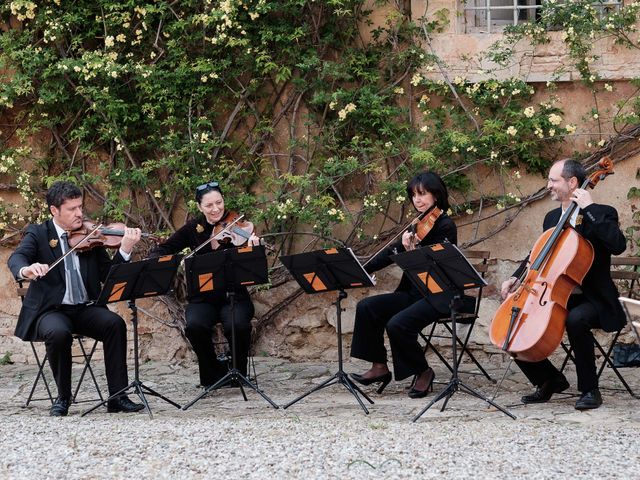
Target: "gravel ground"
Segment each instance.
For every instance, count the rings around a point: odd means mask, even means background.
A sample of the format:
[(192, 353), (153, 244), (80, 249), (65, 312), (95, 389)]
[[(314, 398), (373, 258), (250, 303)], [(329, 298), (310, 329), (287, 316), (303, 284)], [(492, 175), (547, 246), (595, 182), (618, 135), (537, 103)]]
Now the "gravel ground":
[[(484, 478), (511, 477), (548, 479), (554, 476), (584, 478), (637, 478), (640, 459), (637, 446), (640, 402), (624, 392), (603, 391), (605, 403), (598, 411), (578, 412), (572, 407), (576, 397), (560, 395), (548, 404), (532, 406), (513, 405), (522, 393), (530, 390), (520, 373), (509, 374), (504, 391), (497, 399), (518, 417), (514, 421), (470, 395), (455, 393), (444, 412), (432, 408), (414, 424), (411, 419), (430, 399), (411, 400), (406, 397), (405, 385), (392, 383), (381, 397), (369, 390), (375, 403), (366, 416), (343, 386), (333, 384), (285, 410), (276, 410), (254, 393), (248, 392), (249, 401), (245, 403), (236, 389), (223, 389), (203, 399), (187, 411), (178, 410), (156, 398), (149, 399), (154, 419), (145, 414), (107, 414), (103, 408), (83, 418), (79, 415), (87, 406), (74, 405), (67, 418), (49, 418), (47, 402), (37, 402), (26, 408), (21, 406), (36, 370), (31, 366), (0, 366), (0, 478), (214, 478), (283, 479), (454, 478), (469, 477)], [(258, 360), (259, 385), (280, 406), (318, 383), (335, 371), (331, 365), (292, 363), (276, 359)], [(145, 383), (182, 404), (197, 395), (195, 368), (146, 364), (142, 376), (156, 381)], [(482, 378), (472, 377), (468, 383), (490, 394), (493, 386)], [(628, 370), (633, 385), (640, 385), (639, 371)], [(505, 367), (497, 366), (489, 373), (498, 378)], [(445, 372), (436, 370), (439, 378), (446, 378)], [(359, 370), (362, 366), (353, 364), (350, 371)]]

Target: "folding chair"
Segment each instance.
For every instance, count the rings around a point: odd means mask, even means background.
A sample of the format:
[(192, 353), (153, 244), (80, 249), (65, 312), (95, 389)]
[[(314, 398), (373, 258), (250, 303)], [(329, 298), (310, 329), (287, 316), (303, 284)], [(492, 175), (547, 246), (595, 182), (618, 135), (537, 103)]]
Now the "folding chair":
[[(83, 358), (83, 369), (75, 389), (72, 395), (71, 402), (74, 403), (97, 402), (97, 398), (78, 400), (78, 394), (87, 373), (91, 376), (93, 383), (100, 401), (104, 400), (103, 399), (98, 383), (90, 363), (99, 342), (95, 339), (88, 350), (84, 343), (85, 339), (82, 335), (73, 335), (74, 340), (78, 343), (81, 353), (72, 356), (72, 358)], [(53, 405), (54, 399), (50, 389), (49, 384), (44, 372), (48, 359), (46, 351), (42, 359), (38, 354), (35, 344), (40, 342), (32, 342), (30, 344), (38, 367), (38, 371), (28, 397), (24, 406), (26, 407), (33, 401), (49, 400)], [(34, 398), (35, 391), (39, 382), (41, 378), (47, 393), (47, 397)]]
[[(74, 340), (78, 343), (81, 353), (72, 356), (72, 358), (83, 358), (83, 369), (71, 399), (72, 403), (95, 402), (96, 399), (77, 400), (77, 397), (87, 372), (89, 372), (100, 401), (104, 400), (103, 399), (99, 386), (91, 365), (91, 360), (94, 354), (98, 344), (98, 340), (93, 340), (93, 343), (88, 350), (84, 343), (84, 337), (80, 335), (73, 335)], [(42, 358), (39, 355), (35, 344), (40, 342), (31, 341), (30, 344), (38, 367), (38, 371), (24, 406), (27, 407), (31, 402), (36, 401), (49, 400), (53, 405), (54, 399), (50, 387), (44, 372), (48, 359), (46, 352)], [(34, 398), (36, 389), (41, 379), (47, 393), (47, 397)], [(24, 287), (24, 281), (18, 281), (17, 295), (20, 296), (22, 302), (27, 291), (27, 287)]]
[[(632, 298), (637, 295), (635, 290), (640, 280), (640, 257), (612, 257), (612, 268), (610, 272), (613, 280), (617, 282), (620, 289), (624, 291), (627, 298)], [(619, 369), (620, 367), (616, 367), (612, 360), (612, 353), (615, 345), (626, 326), (615, 332), (611, 332), (613, 336), (606, 348), (594, 337), (594, 345), (602, 357), (602, 362), (597, 371), (597, 376), (599, 381), (604, 370), (605, 366), (609, 366), (625, 388), (628, 393), (635, 398), (640, 398), (630, 387)], [(563, 341), (561, 345), (566, 354), (560, 370), (562, 372), (570, 359), (574, 360), (571, 347)]]
[[(461, 361), (465, 354), (469, 357), (472, 362), (476, 365), (480, 372), (467, 371), (459, 370), (459, 373), (463, 373), (475, 375), (483, 375), (489, 380), (494, 383), (496, 382), (487, 372), (479, 362), (468, 347), (468, 343), (478, 316), (482, 294), (482, 288), (478, 288), (475, 293), (475, 305), (473, 313), (462, 313), (457, 318), (457, 325), (468, 325), (468, 329), (462, 340), (459, 336), (456, 339), (460, 347), (460, 352), (458, 356), (458, 365), (461, 365)], [(420, 332), (420, 336), (425, 343), (424, 349), (425, 355), (430, 348), (441, 362), (451, 371), (453, 370), (451, 365), (447, 359), (437, 350), (432, 341), (434, 339), (446, 339), (450, 342), (453, 334), (451, 326), (448, 318), (442, 318), (433, 323), (428, 334)], [(471, 262), (474, 267), (481, 275), (484, 278), (488, 270), (490, 254), (489, 251), (464, 250), (463, 253)], [(448, 332), (448, 335), (436, 334), (436, 328), (440, 325), (444, 326)]]
[(628, 324), (629, 324), (635, 336), (637, 344), (640, 344), (640, 300), (633, 299), (626, 297), (619, 297), (619, 300), (627, 317)]

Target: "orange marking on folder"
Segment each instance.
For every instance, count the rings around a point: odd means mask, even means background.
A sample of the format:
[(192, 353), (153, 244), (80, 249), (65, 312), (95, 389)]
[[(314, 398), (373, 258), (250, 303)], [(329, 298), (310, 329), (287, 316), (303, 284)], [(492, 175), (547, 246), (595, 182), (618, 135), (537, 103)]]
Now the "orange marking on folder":
[(120, 300), (124, 292), (124, 290), (127, 284), (127, 282), (120, 282), (122, 283), (117, 283), (113, 285), (112, 290), (109, 297), (109, 302), (112, 302)]
[(164, 256), (158, 257), (158, 262), (163, 262), (170, 261), (173, 257), (173, 255), (166, 255)]
[(328, 255), (335, 254), (339, 253), (337, 249), (336, 248), (333, 248), (325, 250), (325, 254), (330, 254)]
[(423, 272), (418, 274), (418, 276), (427, 287), (431, 293), (439, 293), (443, 291), (442, 289), (434, 279), (427, 272)]
[(327, 290), (327, 287), (325, 285), (315, 273), (308, 273), (303, 275), (304, 277), (315, 291), (320, 291)]
[(431, 246), (432, 251), (439, 251), (444, 249), (444, 247), (440, 244), (435, 244)]
[(467, 283), (463, 285), (466, 287), (471, 287), (475, 285), (474, 283)]
[(200, 274), (198, 277), (199, 285), (199, 292), (214, 291), (213, 277), (212, 273), (208, 273), (204, 274)]
[(351, 283), (350, 286), (354, 287), (358, 286), (362, 286), (363, 285), (362, 282), (358, 282), (354, 283)]
[(254, 248), (250, 245), (243, 247), (237, 249), (237, 252), (240, 253), (247, 253), (252, 251), (253, 249)]

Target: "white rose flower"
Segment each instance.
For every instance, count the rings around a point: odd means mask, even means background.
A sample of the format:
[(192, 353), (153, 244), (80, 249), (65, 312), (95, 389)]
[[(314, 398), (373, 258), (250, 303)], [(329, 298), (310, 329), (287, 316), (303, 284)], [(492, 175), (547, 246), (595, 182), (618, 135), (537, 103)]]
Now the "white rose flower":
[(557, 126), (558, 125), (562, 122), (562, 118), (561, 116), (554, 113), (555, 114), (550, 114), (548, 117), (549, 122), (553, 125)]

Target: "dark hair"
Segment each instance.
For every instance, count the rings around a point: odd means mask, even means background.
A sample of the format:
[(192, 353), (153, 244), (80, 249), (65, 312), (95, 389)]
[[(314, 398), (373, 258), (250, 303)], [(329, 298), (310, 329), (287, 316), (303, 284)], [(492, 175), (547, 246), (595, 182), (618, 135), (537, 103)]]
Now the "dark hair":
[(422, 172), (413, 177), (407, 184), (407, 188), (406, 189), (408, 198), (411, 199), (415, 192), (421, 192), (425, 191), (431, 193), (435, 199), (435, 205), (445, 212), (449, 209), (448, 193), (445, 185), (440, 176), (433, 172)]
[(74, 184), (68, 181), (57, 181), (50, 186), (46, 194), (46, 202), (49, 207), (54, 206), (59, 209), (62, 204), (67, 200), (79, 198), (83, 196), (81, 190)]
[(216, 191), (223, 195), (220, 187), (218, 182), (214, 181), (210, 181), (210, 182), (200, 185), (196, 187), (195, 198), (198, 204), (200, 204), (204, 195), (212, 191)]
[(576, 177), (578, 181), (578, 186), (581, 186), (586, 178), (587, 174), (586, 170), (582, 164), (577, 161), (570, 159), (566, 159), (565, 158), (561, 175), (567, 181), (573, 177)]

